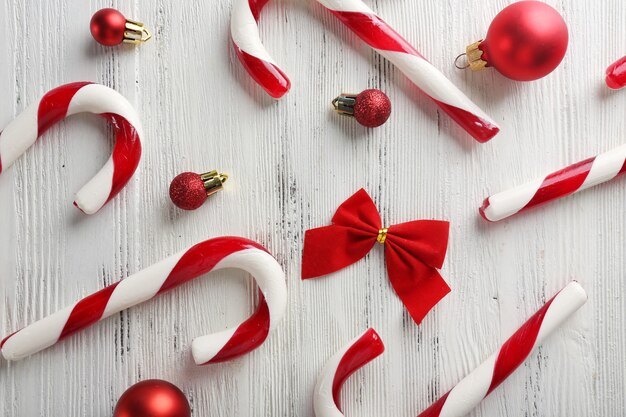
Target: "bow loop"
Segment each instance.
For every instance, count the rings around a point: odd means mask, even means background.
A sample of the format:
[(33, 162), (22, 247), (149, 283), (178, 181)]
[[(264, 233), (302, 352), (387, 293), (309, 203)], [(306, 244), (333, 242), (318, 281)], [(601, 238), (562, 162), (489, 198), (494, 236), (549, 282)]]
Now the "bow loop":
[(362, 188), (341, 204), (333, 216), (332, 223), (334, 224), (356, 229), (364, 232), (371, 233), (375, 236), (378, 234), (378, 230), (382, 227), (381, 219), (378, 211), (373, 201), (367, 192)]
[(396, 245), (403, 248), (408, 253), (417, 258), (430, 267), (440, 269), (443, 265), (448, 245), (449, 227), (449, 222), (437, 220), (417, 220), (390, 226), (387, 233), (387, 241), (392, 242)]
[(353, 264), (362, 258), (370, 251), (377, 241), (385, 246), (385, 257), (389, 278), (393, 288), (409, 312), (414, 321), (419, 324), (427, 313), (451, 290), (437, 270), (443, 263), (448, 245), (449, 223), (445, 221), (429, 220), (418, 220), (383, 228), (379, 213), (371, 198), (364, 189), (361, 189), (340, 205), (332, 219), (333, 225), (307, 230), (305, 234), (302, 267), (302, 279), (314, 278), (334, 272)]

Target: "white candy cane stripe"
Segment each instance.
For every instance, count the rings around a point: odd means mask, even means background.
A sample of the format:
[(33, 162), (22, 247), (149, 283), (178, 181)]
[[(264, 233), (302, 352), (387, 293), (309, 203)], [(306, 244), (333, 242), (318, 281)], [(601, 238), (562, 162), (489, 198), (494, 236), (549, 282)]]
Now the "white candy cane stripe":
[(166, 291), (208, 272), (228, 268), (242, 269), (254, 277), (259, 288), (259, 305), (251, 317), (232, 329), (197, 338), (192, 343), (192, 354), (197, 365), (225, 361), (252, 351), (263, 343), (269, 332), (274, 329), (283, 317), (286, 306), (286, 285), (284, 273), (277, 261), (261, 246), (254, 242), (240, 237), (218, 237), (195, 245), (83, 299), (64, 309), (41, 320), (5, 338), (0, 344), (2, 354), (6, 360), (17, 360), (38, 352), (74, 333), (123, 310), (148, 300)]
[(314, 393), (314, 410), (316, 417), (344, 417), (340, 405), (340, 393), (343, 385), (347, 378), (357, 370), (384, 352), (384, 347), (383, 343), (376, 331), (370, 328), (339, 351), (328, 361), (320, 373), (317, 382)]
[(241, 63), (253, 79), (271, 96), (278, 99), (290, 90), (290, 82), (285, 74), (273, 60), (261, 42), (258, 27), (259, 14), (268, 0), (234, 0), (230, 26), (231, 36), (233, 46)]
[(59, 121), (74, 114), (86, 112), (100, 115), (110, 121), (115, 130), (116, 140), (111, 156), (102, 169), (76, 194), (75, 205), (86, 214), (92, 214), (98, 211), (126, 185), (136, 170), (141, 156), (141, 138), (143, 134), (139, 117), (133, 107), (122, 95), (107, 87), (86, 82), (77, 82), (58, 87), (48, 92), (38, 101), (27, 108), (0, 133), (0, 173), (10, 167), (46, 130)]
[(495, 122), (467, 97), (400, 35), (360, 0), (316, 0), (328, 9), (364, 41), (396, 66), (418, 87), (479, 142), (486, 142), (498, 133), (499, 129)]
[(482, 217), (489, 221), (498, 221), (530, 208), (561, 198), (611, 180), (626, 172), (626, 144), (597, 156), (587, 159), (550, 174), (545, 177), (505, 191), (486, 198), (479, 210)]
[(475, 407), (501, 383), (520, 365), (526, 360), (530, 353), (580, 308), (587, 301), (587, 295), (581, 286), (576, 282), (572, 282), (565, 287), (549, 301), (525, 323), (490, 357), (462, 380), (451, 390), (417, 417), (460, 417), (466, 415)]

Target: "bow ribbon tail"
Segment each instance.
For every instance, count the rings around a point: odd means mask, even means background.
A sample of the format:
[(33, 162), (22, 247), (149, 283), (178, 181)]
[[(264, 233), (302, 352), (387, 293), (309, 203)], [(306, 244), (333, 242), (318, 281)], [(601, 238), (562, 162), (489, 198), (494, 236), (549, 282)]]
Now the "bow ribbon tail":
[(403, 303), (414, 321), (419, 324), (430, 310), (446, 295), (451, 291), (444, 279), (435, 268), (427, 265), (394, 243), (387, 241), (385, 255), (389, 279), (396, 293)]

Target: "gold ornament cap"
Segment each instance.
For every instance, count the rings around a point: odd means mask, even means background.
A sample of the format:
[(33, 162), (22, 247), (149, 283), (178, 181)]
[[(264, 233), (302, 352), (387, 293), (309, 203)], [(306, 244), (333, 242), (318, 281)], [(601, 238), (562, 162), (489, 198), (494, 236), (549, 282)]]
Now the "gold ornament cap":
[(145, 27), (143, 23), (129, 19), (126, 19), (125, 29), (123, 42), (130, 44), (138, 44), (147, 41), (152, 38), (151, 32)]
[(483, 41), (482, 39), (467, 46), (466, 51), (466, 56), (469, 67), (472, 71), (479, 71), (484, 69), (487, 65), (487, 61), (482, 59), (483, 51), (479, 48)]
[[(480, 40), (471, 44), (466, 47), (466, 52), (461, 54), (456, 57), (455, 62), (455, 66), (459, 69), (465, 69), (469, 68), (473, 71), (479, 71), (484, 69), (488, 66), (488, 62), (483, 58), (484, 51), (480, 49), (480, 47), (484, 40)], [(464, 66), (460, 66), (458, 62), (461, 57), (465, 57), (466, 62)]]
[(223, 189), (223, 184), (228, 180), (228, 175), (223, 173), (219, 173), (216, 169), (206, 173), (201, 174), (200, 177), (203, 182), (205, 190), (208, 196), (212, 195)]

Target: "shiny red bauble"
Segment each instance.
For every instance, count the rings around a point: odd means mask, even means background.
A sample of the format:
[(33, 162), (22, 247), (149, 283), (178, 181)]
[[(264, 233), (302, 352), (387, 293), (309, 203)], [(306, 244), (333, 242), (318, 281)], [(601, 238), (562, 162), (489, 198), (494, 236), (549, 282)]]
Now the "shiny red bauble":
[(99, 43), (106, 46), (114, 46), (122, 43), (124, 39), (124, 34), (126, 27), (126, 19), (123, 14), (116, 10), (111, 8), (106, 8), (100, 10), (93, 15), (90, 24), (91, 33), (94, 39)]
[(354, 117), (361, 125), (372, 128), (382, 125), (389, 118), (391, 111), (391, 103), (386, 94), (379, 90), (375, 89), (368, 89), (363, 91), (356, 96), (354, 107)]
[(521, 1), (512, 4), (505, 8), (495, 17), (490, 26), (486, 37), (479, 47), (483, 52), (482, 59), (486, 61), (488, 66), (492, 66), (505, 76), (514, 80), (527, 81), (538, 79), (545, 76), (554, 70), (562, 60), (567, 49), (568, 41), (568, 30), (565, 22), (561, 15), (552, 7), (539, 1)]
[(184, 172), (175, 177), (171, 182), (169, 192), (172, 202), (178, 207), (184, 210), (194, 210), (202, 206), (207, 199), (208, 198), (204, 183), (200, 175), (192, 172)]
[(154, 379), (140, 382), (130, 387), (120, 398), (114, 410), (113, 417), (191, 417), (191, 412), (188, 400), (182, 392), (174, 385), (166, 381)]

